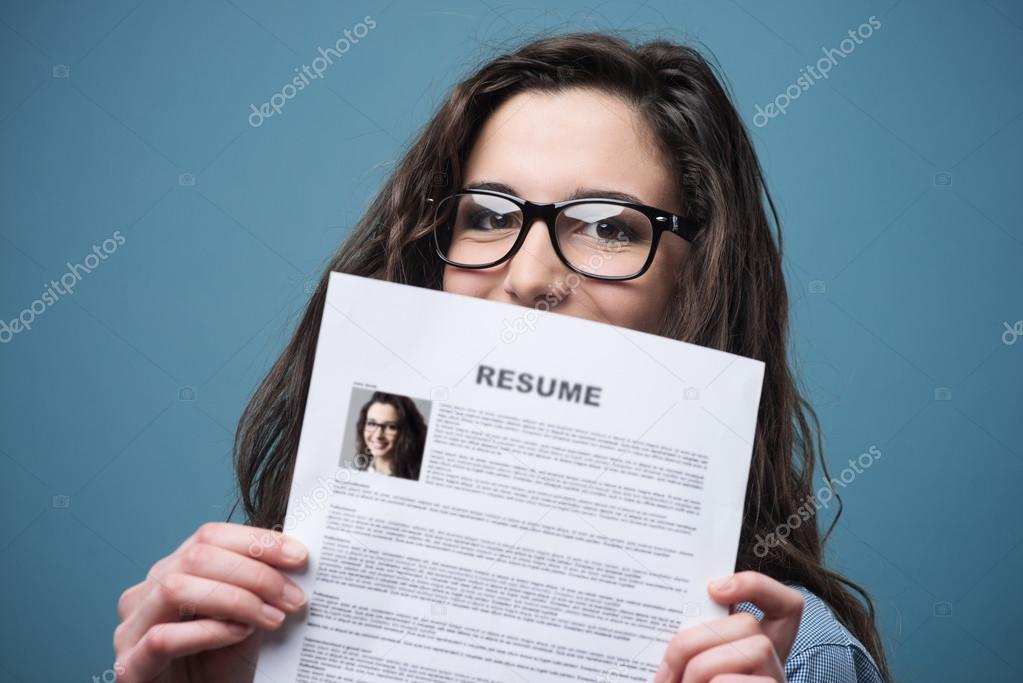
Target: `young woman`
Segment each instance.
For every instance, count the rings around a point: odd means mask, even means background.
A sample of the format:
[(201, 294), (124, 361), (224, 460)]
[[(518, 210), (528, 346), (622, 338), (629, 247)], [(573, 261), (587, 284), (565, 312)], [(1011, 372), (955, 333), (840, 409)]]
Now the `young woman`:
[(411, 398), (382, 392), (375, 392), (361, 409), (356, 426), (356, 456), (353, 464), (356, 468), (409, 479), (418, 479), (427, 428), (424, 419)]
[[(870, 599), (854, 584), (822, 565), (822, 541), (815, 523), (786, 524), (811, 497), (813, 476), (821, 448), (816, 414), (798, 392), (787, 363), (788, 302), (781, 266), (781, 234), (773, 234), (767, 211), (779, 223), (748, 134), (712, 67), (692, 48), (664, 41), (633, 45), (604, 33), (543, 38), (495, 59), (457, 85), (425, 127), (327, 269), (530, 306), (658, 334), (762, 360), (766, 367), (736, 572), (707, 587), (712, 600), (735, 607), (730, 615), (677, 634), (666, 650), (656, 681), (877, 681), (889, 678)], [(121, 596), (115, 646), (122, 681), (248, 681), (262, 631), (277, 628), (286, 613), (302, 609), (305, 597), (280, 571), (303, 566), (307, 553), (294, 539), (266, 530), (283, 522), (326, 287), (326, 272), (293, 337), (252, 398), (239, 424), (235, 452), (241, 499), (249, 525), (207, 523)], [(643, 272), (622, 273), (622, 259), (589, 268), (568, 245), (578, 229), (597, 239), (622, 239), (613, 215), (599, 213), (582, 227), (567, 211), (532, 214), (531, 225), (516, 225), (514, 207), (503, 213), (493, 207), (560, 202), (574, 197), (634, 204), (643, 215), (671, 212), (684, 218), (685, 231), (646, 242), (649, 259)], [(527, 230), (515, 253), (488, 267), (476, 268), (453, 250), (449, 223), (451, 194), (489, 196), (475, 229), (497, 236), (508, 230)], [(786, 525), (785, 540), (767, 545), (756, 540), (769, 537)], [(252, 539), (272, 533), (273, 542), (255, 546)]]

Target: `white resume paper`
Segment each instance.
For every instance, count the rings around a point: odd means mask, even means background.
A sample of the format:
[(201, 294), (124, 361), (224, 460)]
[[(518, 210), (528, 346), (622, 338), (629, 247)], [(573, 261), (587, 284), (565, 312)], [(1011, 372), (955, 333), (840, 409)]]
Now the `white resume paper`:
[[(311, 550), (308, 570), (292, 576), (310, 598), (306, 610), (263, 639), (256, 682), (544, 683), (650, 681), (674, 631), (728, 614), (707, 597), (707, 583), (734, 570), (764, 368), (761, 361), (573, 316), (333, 272), (329, 282), (284, 529)], [(374, 462), (399, 462), (392, 475), (376, 470)]]

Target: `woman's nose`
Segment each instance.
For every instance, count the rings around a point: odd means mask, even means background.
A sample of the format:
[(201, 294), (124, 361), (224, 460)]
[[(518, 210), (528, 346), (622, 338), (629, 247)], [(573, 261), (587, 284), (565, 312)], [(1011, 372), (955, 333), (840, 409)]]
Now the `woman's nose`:
[(558, 257), (550, 237), (547, 225), (538, 218), (529, 230), (524, 242), (519, 250), (508, 263), (504, 284), (504, 291), (523, 305), (533, 305), (540, 300), (557, 285), (563, 282), (572, 271), (565, 266)]

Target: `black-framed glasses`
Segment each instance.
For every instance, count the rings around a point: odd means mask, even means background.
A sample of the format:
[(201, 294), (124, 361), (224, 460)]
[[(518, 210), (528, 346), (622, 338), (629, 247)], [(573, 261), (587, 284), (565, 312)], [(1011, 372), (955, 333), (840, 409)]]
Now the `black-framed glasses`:
[(589, 277), (606, 280), (628, 280), (641, 276), (651, 265), (662, 233), (667, 232), (692, 242), (701, 226), (695, 220), (650, 206), (615, 199), (583, 198), (544, 204), (531, 202), (512, 195), (492, 190), (468, 188), (438, 200), (428, 197), (427, 202), (435, 207), (433, 233), (437, 254), (446, 263), (463, 268), (480, 269), (496, 266), (512, 258), (524, 243), (529, 228), (540, 218), (546, 224), (556, 254), (565, 265), (573, 271)]
[(386, 422), (382, 423), (368, 418), (365, 424), (364, 431), (368, 432), (372, 432), (378, 429), (382, 429), (387, 434), (396, 434), (400, 428), (400, 424), (393, 422)]

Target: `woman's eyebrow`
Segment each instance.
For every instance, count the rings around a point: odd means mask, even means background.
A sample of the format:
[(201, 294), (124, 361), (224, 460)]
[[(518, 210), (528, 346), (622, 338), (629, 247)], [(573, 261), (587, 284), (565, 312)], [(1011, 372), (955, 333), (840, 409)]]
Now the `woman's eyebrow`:
[(613, 199), (638, 204), (647, 204), (639, 198), (632, 194), (620, 191), (598, 188), (580, 187), (567, 199), (588, 198), (600, 198)]
[(463, 186), (466, 189), (479, 189), (490, 190), (518, 196), (514, 189), (510, 186), (501, 182), (491, 181), (480, 181)]
[[(642, 200), (632, 194), (615, 190), (587, 187), (579, 187), (569, 196), (563, 199), (568, 200), (584, 198), (601, 198), (618, 200), (638, 204), (646, 204)], [(495, 191), (520, 197), (516, 190), (507, 184), (496, 181), (480, 181), (465, 186), (465, 189), (482, 189)]]

